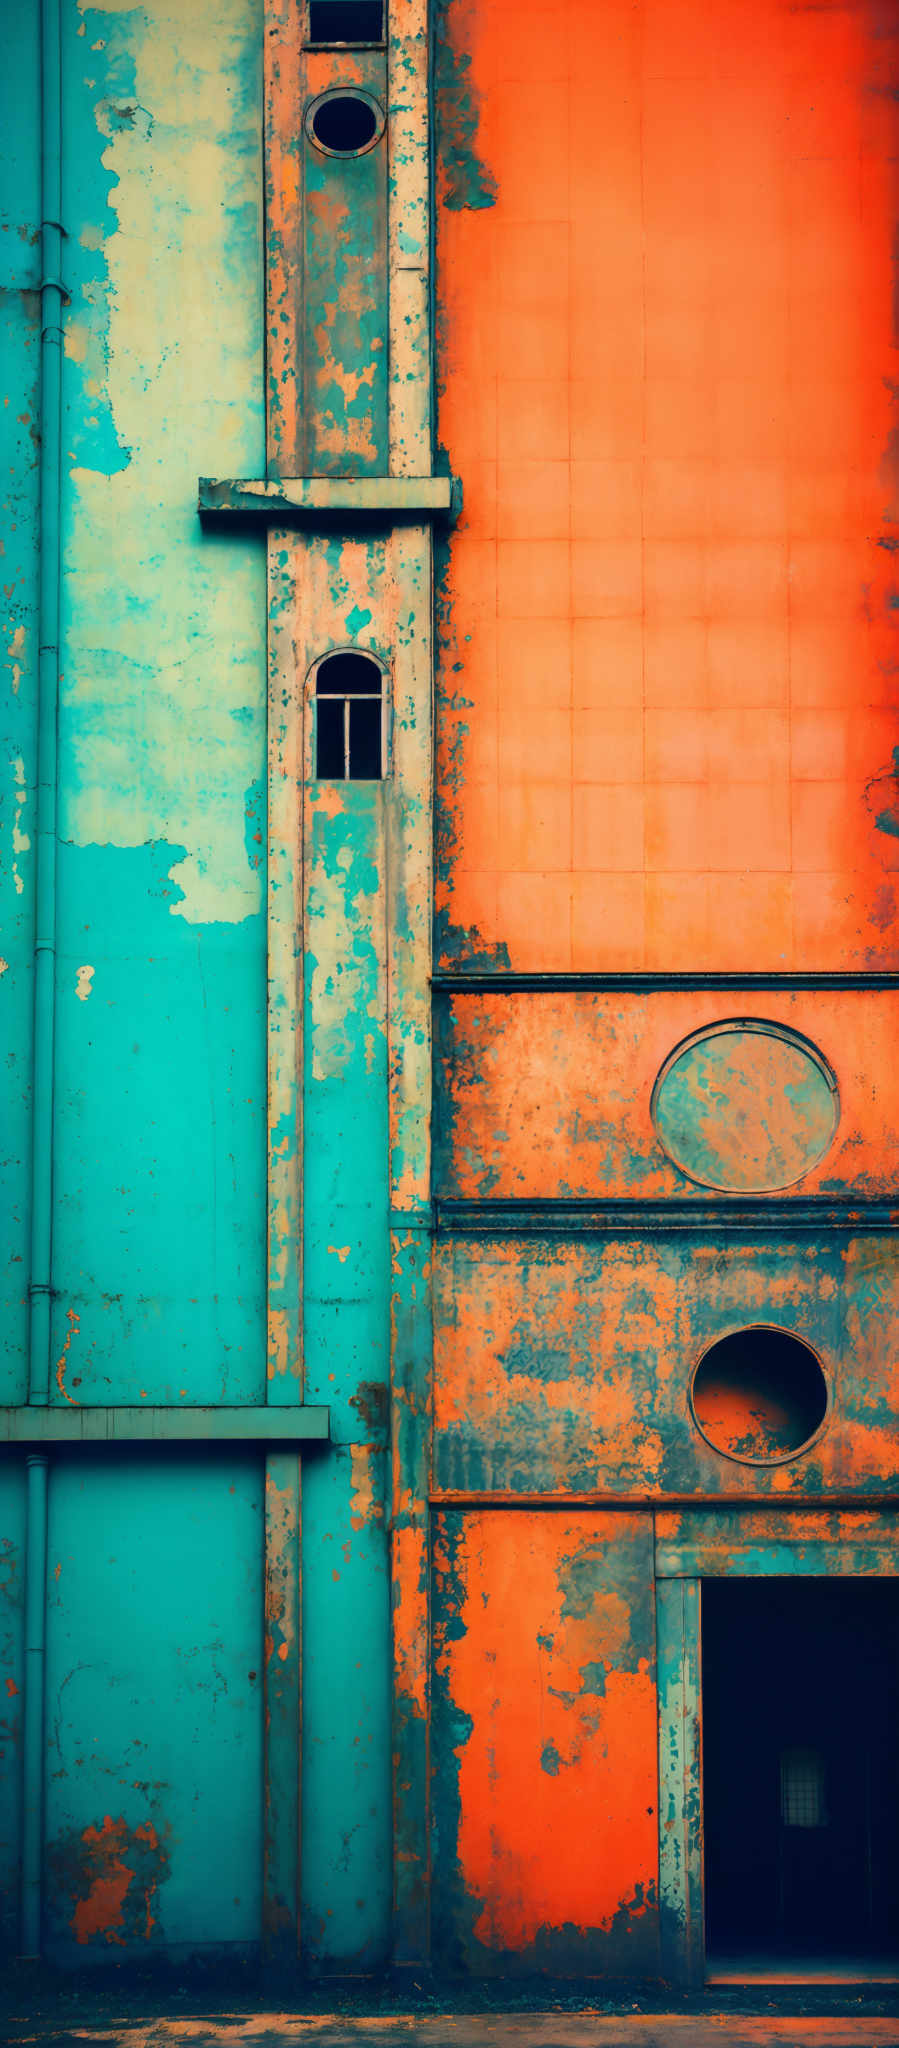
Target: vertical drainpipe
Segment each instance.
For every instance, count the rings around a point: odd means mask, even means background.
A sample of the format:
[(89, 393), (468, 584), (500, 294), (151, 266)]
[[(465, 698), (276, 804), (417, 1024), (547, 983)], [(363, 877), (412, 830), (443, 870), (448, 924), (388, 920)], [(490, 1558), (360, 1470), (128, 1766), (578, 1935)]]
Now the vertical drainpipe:
[[(31, 1253), (28, 1403), (47, 1406), (50, 1380), (57, 808), (57, 737), (59, 676), (62, 312), (65, 293), (61, 278), (62, 239), (61, 210), (61, 0), (41, 0), (41, 188), (40, 501), (38, 727), (35, 897)], [(27, 1458), (27, 1536), (25, 1582), (26, 1663), (23, 1742), (22, 1952), (29, 1957), (40, 1953), (43, 1828), (46, 1574), (48, 1465), (46, 1454)]]

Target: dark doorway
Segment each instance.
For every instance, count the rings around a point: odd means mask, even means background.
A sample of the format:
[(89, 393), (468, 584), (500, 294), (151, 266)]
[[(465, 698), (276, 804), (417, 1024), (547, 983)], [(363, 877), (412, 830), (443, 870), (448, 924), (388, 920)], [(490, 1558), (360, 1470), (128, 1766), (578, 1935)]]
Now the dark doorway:
[(896, 1581), (798, 1579), (704, 1580), (702, 1590), (703, 1753), (706, 1931), (711, 1968), (719, 1958), (883, 1959), (899, 1952), (899, 1588)]

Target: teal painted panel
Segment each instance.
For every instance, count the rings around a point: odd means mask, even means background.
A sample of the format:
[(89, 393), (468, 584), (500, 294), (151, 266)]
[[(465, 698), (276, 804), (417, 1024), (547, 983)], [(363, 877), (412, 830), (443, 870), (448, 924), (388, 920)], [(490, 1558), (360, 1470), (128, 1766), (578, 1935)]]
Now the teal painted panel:
[[(373, 475), (388, 469), (387, 132), (362, 155), (347, 158), (322, 153), (304, 134), (304, 221), (303, 314), (305, 473), (338, 476)], [(385, 88), (383, 55), (361, 60), (366, 90), (383, 107)]]
[(304, 1195), (304, 1389), (306, 1401), (330, 1404), (333, 1449), (324, 1457), (307, 1459), (303, 1481), (303, 1794), (302, 1937), (304, 1953), (313, 1967), (371, 1968), (385, 1960), (389, 1945), (391, 1901), (390, 1682), (389, 1568), (385, 1513), (390, 1274), (387, 1096), (384, 786), (357, 784), (310, 794), (306, 843)]
[(376, 1969), (388, 1960), (391, 1919), (390, 1630), (388, 1567), (383, 1506), (387, 1463), (383, 1452), (367, 1453), (362, 1467), (346, 1446), (305, 1462), (303, 1477), (303, 1704), (301, 1908), (301, 1948), (308, 1966), (316, 1971)]
[(60, 848), (55, 1279), (52, 1398), (57, 1401), (214, 1403), (263, 1400), (265, 1390), (265, 973), (263, 921), (191, 925), (171, 913), (179, 898), (170, 873), (181, 849), (163, 843), (134, 849), (65, 846)]
[(24, 1399), (27, 1383), (27, 1295), (29, 1235), (33, 886), (38, 580), (38, 465), (40, 281), (39, 68), (39, 6), (26, 0), (6, 12), (0, 98), (0, 526), (2, 533), (3, 608), (0, 620), (0, 845), (0, 1068), (3, 1074), (3, 1138), (0, 1159), (0, 1401)]
[(24, 1687), (25, 1460), (7, 1454), (0, 1457), (0, 1953), (19, 1953), (19, 1894), (22, 1784), (20, 1768)]
[(333, 1440), (360, 1444), (386, 1441), (386, 1393), (389, 1369), (390, 1246), (389, 1232), (384, 809), (385, 784), (327, 785), (330, 801), (310, 807), (306, 858), (304, 1086), (304, 1399), (330, 1404)]
[(250, 1457), (106, 1455), (57, 1461), (51, 1474), (48, 1554), (47, 1753), (48, 1956), (60, 1964), (147, 1957), (164, 1946), (179, 1952), (258, 1942), (261, 1905), (262, 1661), (262, 1460)]

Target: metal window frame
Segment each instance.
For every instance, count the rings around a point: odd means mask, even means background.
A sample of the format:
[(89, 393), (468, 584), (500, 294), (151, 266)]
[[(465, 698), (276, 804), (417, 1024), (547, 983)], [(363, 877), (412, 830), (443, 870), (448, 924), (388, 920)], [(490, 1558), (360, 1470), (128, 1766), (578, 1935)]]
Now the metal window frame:
[[(311, 711), (311, 760), (308, 765), (309, 781), (337, 782), (338, 778), (320, 776), (318, 772), (318, 703), (342, 703), (344, 708), (343, 725), (344, 771), (341, 784), (387, 782), (389, 774), (389, 724), (391, 711), (390, 672), (389, 664), (380, 654), (366, 648), (343, 646), (326, 649), (312, 664), (307, 677), (306, 692)], [(350, 704), (355, 701), (378, 702), (380, 709), (380, 746), (381, 772), (379, 777), (351, 777), (350, 772)], [(335, 655), (345, 653), (360, 655), (378, 669), (381, 679), (380, 693), (340, 690), (319, 692), (317, 688), (318, 672), (323, 662)]]

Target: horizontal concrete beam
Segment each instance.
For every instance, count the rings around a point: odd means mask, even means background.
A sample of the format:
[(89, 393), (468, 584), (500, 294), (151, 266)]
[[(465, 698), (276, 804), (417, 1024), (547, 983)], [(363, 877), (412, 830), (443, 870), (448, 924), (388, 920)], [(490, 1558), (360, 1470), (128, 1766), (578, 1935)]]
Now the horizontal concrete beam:
[(455, 481), (447, 476), (392, 477), (383, 476), (351, 479), (315, 477), (270, 480), (199, 478), (198, 510), (202, 516), (235, 516), (287, 524), (310, 524), (359, 517), (392, 521), (446, 519), (458, 509)]
[(858, 1512), (836, 1512), (828, 1496), (813, 1500), (806, 1496), (798, 1514), (770, 1504), (762, 1511), (740, 1505), (663, 1510), (656, 1515), (655, 1574), (657, 1578), (760, 1577), (899, 1577), (899, 1500), (891, 1510), (877, 1510), (859, 1504)]
[(781, 1242), (793, 1233), (847, 1232), (855, 1236), (899, 1231), (899, 1208), (888, 1203), (776, 1196), (648, 1199), (638, 1197), (595, 1199), (466, 1199), (443, 1197), (434, 1202), (435, 1228), (438, 1234), (519, 1236), (524, 1235), (615, 1235), (631, 1232), (651, 1239), (661, 1233), (773, 1233)]
[(0, 1406), (0, 1442), (19, 1445), (121, 1442), (193, 1442), (202, 1441), (279, 1443), (328, 1442), (330, 1431), (329, 1409), (324, 1406), (252, 1406), (220, 1407), (154, 1406), (141, 1404), (137, 1406)]
[(484, 995), (561, 992), (575, 994), (587, 992), (652, 994), (661, 991), (828, 991), (861, 990), (892, 991), (899, 988), (899, 971), (833, 970), (773, 970), (766, 972), (706, 971), (560, 971), (467, 970), (463, 967), (456, 970), (442, 970), (432, 973), (431, 986), (435, 996)]

